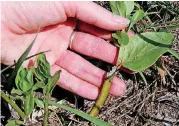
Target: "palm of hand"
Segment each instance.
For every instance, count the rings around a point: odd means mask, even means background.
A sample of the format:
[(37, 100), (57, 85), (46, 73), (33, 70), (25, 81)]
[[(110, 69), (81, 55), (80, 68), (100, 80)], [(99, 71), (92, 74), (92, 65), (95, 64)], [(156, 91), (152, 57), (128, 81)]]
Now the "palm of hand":
[[(13, 20), (7, 21), (8, 17), (7, 15), (10, 17), (14, 14), (10, 15), (11, 11), (8, 11), (8, 14), (6, 14), (1, 22), (2, 24), (2, 45), (1, 62), (5, 64), (9, 65), (13, 64), (14, 60), (17, 60), (20, 56), (26, 49), (32, 41), (36, 35), (37, 29), (40, 23), (41, 22), (43, 26), (30, 52), (29, 56), (33, 55), (40, 52), (51, 50), (46, 53), (47, 59), (51, 65), (52, 73), (60, 69), (62, 70), (61, 76), (58, 85), (68, 90), (86, 98), (92, 99), (96, 99), (99, 93), (99, 88), (103, 81), (105, 76), (106, 72), (96, 67), (78, 55), (68, 49), (70, 41), (70, 37), (72, 33), (76, 26), (77, 20), (76, 18), (66, 18), (70, 12), (66, 12), (67, 15), (54, 13), (58, 15), (63, 15), (58, 20), (52, 16), (51, 18), (51, 22), (45, 19), (40, 22), (40, 18), (34, 19), (33, 21), (29, 19), (31, 12), (28, 16), (25, 21), (21, 16), (22, 19), (17, 20)], [(117, 48), (111, 45), (104, 40), (96, 36), (99, 36), (103, 38), (110, 39), (111, 36), (109, 31), (106, 31), (96, 27), (90, 25), (83, 22), (79, 27), (85, 31), (94, 34), (95, 36), (86, 33), (78, 32), (75, 33), (75, 36), (71, 45), (71, 49), (75, 51), (91, 57), (97, 58), (107, 62), (115, 64), (116, 62), (116, 55), (118, 51)], [(118, 25), (118, 29), (126, 27), (113, 22), (100, 22), (96, 19), (85, 17), (84, 13), (79, 12), (81, 14), (77, 14), (83, 21), (87, 21), (101, 27), (105, 24), (107, 24), (107, 30), (115, 30)], [(115, 77), (112, 82), (113, 83), (110, 92), (114, 95), (122, 95), (125, 90), (125, 83), (116, 77)], [(28, 67), (33, 65), (36, 59), (32, 58), (24, 63), (23, 65)], [(106, 15), (112, 15), (103, 10)], [(85, 11), (90, 14), (92, 11)], [(58, 6), (61, 6), (61, 3), (58, 3)], [(100, 15), (96, 15), (101, 19)], [(82, 9), (87, 9), (82, 6)], [(47, 5), (46, 3), (41, 5)], [(65, 7), (66, 2), (63, 6)], [(93, 4), (90, 6), (95, 6)], [(52, 3), (54, 7), (54, 3)], [(88, 6), (92, 3), (88, 4)], [(31, 8), (31, 6), (27, 9)], [(37, 16), (38, 14), (36, 10)]]

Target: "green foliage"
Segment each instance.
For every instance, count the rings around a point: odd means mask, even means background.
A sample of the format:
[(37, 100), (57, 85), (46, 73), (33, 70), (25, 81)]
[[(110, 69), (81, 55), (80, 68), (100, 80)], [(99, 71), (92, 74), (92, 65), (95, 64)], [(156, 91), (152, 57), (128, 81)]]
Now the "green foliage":
[(130, 17), (130, 15), (134, 8), (134, 1), (123, 1), (125, 2), (119, 1), (110, 1), (110, 3), (111, 9), (114, 14), (119, 15), (125, 17)]
[(131, 13), (134, 9), (134, 1), (124, 1), (126, 13), (125, 17), (128, 17), (129, 18)]
[(32, 71), (30, 70), (24, 69), (26, 68), (21, 67), (18, 71), (15, 79), (16, 87), (21, 91), (24, 93), (25, 93), (31, 89), (33, 85), (34, 81), (33, 83)]
[[(17, 72), (21, 66), (23, 62), (24, 62), (30, 51), (36, 39), (38, 34), (37, 35), (36, 36), (29, 46), (26, 50), (21, 56), (18, 60), (16, 64), (15, 62), (15, 68), (12, 73), (8, 81), (8, 86), (10, 87), (12, 83), (14, 77), (16, 76)], [(38, 32), (39, 34), (40, 27), (38, 30)]]
[(162, 32), (148, 32), (140, 34), (134, 36), (129, 39), (129, 44), (126, 45), (121, 47), (120, 48), (119, 56), (119, 60), (123, 66), (129, 69), (134, 71), (138, 71), (143, 70), (149, 67), (155, 63), (160, 56), (167, 52), (171, 45), (174, 38), (174, 35), (168, 33)]
[(23, 121), (17, 120), (8, 120), (8, 123), (4, 126), (13, 126), (22, 125), (23, 123)]
[(38, 107), (43, 108), (44, 108), (44, 102), (41, 100), (37, 98), (34, 99), (36, 104), (37, 104)]
[(178, 54), (173, 50), (169, 48), (168, 47), (167, 51), (178, 59), (179, 59), (179, 54)]
[(24, 105), (24, 110), (27, 117), (31, 114), (34, 108), (34, 101), (33, 92), (29, 92), (31, 93), (27, 94), (24, 102), (25, 102)]
[[(120, 50), (119, 52), (118, 59), (122, 66), (123, 66), (133, 71), (140, 71), (146, 69), (155, 63), (158, 59), (161, 56), (165, 53), (168, 52), (175, 56), (177, 58), (179, 58), (179, 56), (175, 51), (171, 50), (172, 40), (173, 42), (174, 36), (175, 35), (164, 32), (148, 32), (140, 34), (138, 34), (134, 36), (129, 39), (126, 34), (124, 30), (111, 34), (116, 39), (118, 43), (118, 48), (120, 45)], [(138, 21), (142, 20), (145, 15), (144, 11), (140, 9), (139, 5), (133, 2), (129, 2), (123, 1), (125, 2), (120, 1), (114, 2), (116, 1), (110, 1), (110, 5), (113, 13), (129, 18), (130, 20), (131, 21), (127, 31), (129, 31)], [(119, 9), (119, 5), (120, 7), (122, 4), (122, 10)], [(134, 16), (130, 14), (134, 12)], [(137, 10), (133, 8), (136, 6)], [(126, 14), (120, 12), (122, 11), (126, 13)]]
[(118, 15), (125, 16), (126, 12), (125, 8), (125, 4), (122, 2), (114, 1), (110, 1), (110, 5), (112, 10), (114, 14)]
[(37, 78), (41, 81), (45, 83), (47, 83), (48, 79), (50, 76), (50, 65), (46, 59), (45, 55), (44, 54), (40, 54), (38, 57), (37, 62), (37, 68), (35, 68), (35, 74)]
[(50, 101), (49, 104), (54, 106), (59, 107), (63, 109), (71, 112), (82, 117), (83, 118), (93, 123), (98, 126), (112, 126), (112, 125), (108, 123), (96, 118), (89, 115), (76, 109), (74, 109), (70, 107), (60, 104)]
[(132, 16), (130, 25), (129, 26), (128, 31), (131, 29), (134, 24), (141, 20), (144, 16), (145, 15), (143, 10), (137, 10), (133, 16)]
[(117, 34), (116, 37), (117, 35), (118, 44), (121, 46), (127, 45), (129, 42), (129, 38), (126, 32), (122, 31), (119, 33), (120, 32), (115, 33)]
[(54, 76), (50, 77), (48, 80), (47, 86), (47, 90), (51, 95), (52, 93), (52, 91), (56, 85), (56, 84), (60, 77), (60, 71), (56, 71), (58, 72), (55, 72)]

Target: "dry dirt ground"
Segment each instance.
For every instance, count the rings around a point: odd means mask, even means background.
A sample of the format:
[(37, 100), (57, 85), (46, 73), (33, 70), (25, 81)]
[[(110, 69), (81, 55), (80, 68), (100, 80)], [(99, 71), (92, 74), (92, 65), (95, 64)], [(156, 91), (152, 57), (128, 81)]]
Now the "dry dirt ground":
[[(102, 119), (105, 121), (109, 122), (114, 125), (119, 126), (175, 126), (179, 125), (179, 61), (174, 58), (169, 53), (161, 57), (161, 61), (163, 61), (165, 68), (166, 74), (165, 78), (162, 79), (154, 66), (143, 72), (147, 80), (147, 84), (144, 83), (139, 74), (130, 75), (121, 71), (118, 74), (119, 78), (125, 80), (127, 87), (127, 91), (123, 97), (118, 97), (110, 96), (104, 107), (102, 109), (98, 118)], [(75, 97), (73, 102), (64, 101), (64, 103), (73, 107), (77, 107), (85, 112), (89, 112), (91, 108), (94, 104), (94, 101), (85, 100), (76, 96)], [(89, 124), (84, 120), (74, 115), (69, 113), (64, 114), (69, 118), (65, 121), (69, 122), (63, 125), (74, 125), (81, 126)], [(97, 60), (89, 59), (90, 62), (99, 67), (107, 71), (112, 70), (110, 65)], [(176, 36), (172, 47), (175, 51), (179, 53), (179, 28), (172, 31)], [(108, 2), (95, 2), (107, 9), (110, 10)], [(179, 2), (174, 2), (175, 5), (179, 5)], [(59, 115), (64, 113), (60, 111)], [(146, 4), (145, 2), (141, 4)]]
[[(124, 96), (118, 97), (110, 96), (102, 109), (98, 118), (108, 122), (116, 126), (179, 126), (179, 60), (178, 60), (169, 54), (167, 54), (161, 57), (161, 61), (163, 61), (165, 67), (166, 75), (162, 80), (155, 66), (148, 69), (144, 72), (147, 82), (147, 84), (142, 80), (139, 74), (128, 74), (124, 72), (120, 71), (118, 74), (119, 78), (123, 79), (126, 83), (127, 87), (127, 90)], [(77, 96), (57, 87), (56, 86), (53, 96), (56, 100), (62, 103), (75, 108), (75, 107), (85, 112), (89, 112), (94, 103), (94, 101), (87, 100)], [(49, 120), (49, 124), (52, 126), (57, 126), (61, 125), (66, 126), (75, 126), (94, 125), (87, 122), (87, 121), (69, 112), (56, 108), (51, 108), (54, 112), (50, 115)], [(92, 63), (97, 66), (109, 72), (112, 66), (101, 61), (86, 58)], [(175, 51), (179, 53), (179, 28), (172, 31), (176, 36), (172, 47)], [(108, 2), (96, 2), (100, 5), (104, 7), (110, 11)], [(11, 111), (10, 118), (16, 118), (16, 115), (12, 114), (15, 113)], [(40, 114), (40, 110), (35, 110), (36, 114)], [(41, 122), (42, 118), (38, 118), (38, 121)], [(37, 123), (33, 125), (41, 125), (41, 123)], [(179, 2), (174, 3), (178, 5)]]

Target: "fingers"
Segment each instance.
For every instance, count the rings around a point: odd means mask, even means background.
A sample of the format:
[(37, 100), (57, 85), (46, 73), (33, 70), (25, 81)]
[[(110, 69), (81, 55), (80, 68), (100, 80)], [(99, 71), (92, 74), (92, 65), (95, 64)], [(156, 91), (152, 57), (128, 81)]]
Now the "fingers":
[[(104, 80), (104, 78), (106, 74), (106, 72), (95, 66), (90, 63), (78, 55), (70, 51), (67, 51), (60, 60), (56, 62), (56, 66), (57, 65), (61, 67), (69, 72), (75, 76), (92, 84), (98, 87), (100, 87)], [(111, 92), (113, 95), (120, 96), (125, 92), (125, 86), (124, 82), (116, 77), (116, 78), (113, 79), (112, 84)]]
[(8, 22), (8, 27), (9, 29), (19, 33), (23, 33), (26, 31), (32, 31), (38, 29), (39, 26), (43, 27), (51, 25), (55, 25), (55, 24), (64, 22), (66, 21), (68, 17), (75, 17), (89, 24), (92, 24), (98, 27), (108, 30), (119, 30), (125, 28), (129, 24), (129, 20), (125, 18), (118, 16), (112, 14), (112, 13), (96, 4), (92, 2), (3, 2), (2, 4), (2, 8), (3, 16), (1, 17), (5, 17), (7, 18), (3, 18), (3, 22)]
[(85, 23), (86, 22), (79, 21), (78, 24), (78, 26), (77, 26), (79, 30), (83, 31), (87, 33), (89, 33), (96, 36), (97, 37), (98, 37), (108, 40), (112, 40), (112, 37), (111, 32), (97, 27), (93, 25)]
[[(70, 48), (75, 51), (77, 52), (93, 58), (96, 58), (104, 61), (115, 65), (117, 63), (118, 55), (118, 48), (107, 42), (103, 39), (86, 33), (80, 32), (75, 32), (73, 40), (70, 45)], [(132, 31), (130, 31), (127, 33), (129, 37), (131, 37), (136, 34)]]
[(75, 17), (82, 21), (83, 21), (89, 24), (92, 24), (100, 28), (101, 28), (108, 30), (119, 30), (124, 28), (128, 26), (129, 22), (129, 20), (125, 18), (115, 15), (114, 15), (110, 12), (104, 8), (92, 2), (62, 2), (64, 8), (67, 15), (67, 17)]
[(85, 55), (88, 56), (102, 60), (109, 63), (116, 64), (117, 60), (118, 52), (118, 48), (114, 46), (102, 39), (98, 37), (96, 37), (92, 35), (80, 32), (75, 32), (74, 38), (72, 43), (71, 44), (71, 49), (75, 51)]
[[(99, 88), (92, 84), (88, 82), (78, 78), (69, 72), (62, 68), (57, 65), (53, 65), (51, 70), (52, 76), (55, 72), (56, 71), (61, 70), (60, 77), (59, 82), (58, 80), (58, 85), (63, 88), (80, 96), (88, 99), (94, 100), (98, 97), (99, 93)], [(111, 94), (117, 96), (121, 96), (121, 94), (119, 95), (120, 90), (119, 86), (116, 86), (119, 84), (115, 84), (118, 82), (118, 78), (116, 76), (113, 80), (112, 85), (110, 91)]]
[(58, 85), (63, 88), (76, 94), (85, 98), (91, 99), (93, 100), (97, 98), (98, 94), (98, 88), (95, 86), (74, 76), (70, 73), (56, 65), (55, 64), (52, 68), (52, 73), (53, 75), (55, 71), (60, 70), (62, 71), (60, 75), (60, 78), (58, 82)]

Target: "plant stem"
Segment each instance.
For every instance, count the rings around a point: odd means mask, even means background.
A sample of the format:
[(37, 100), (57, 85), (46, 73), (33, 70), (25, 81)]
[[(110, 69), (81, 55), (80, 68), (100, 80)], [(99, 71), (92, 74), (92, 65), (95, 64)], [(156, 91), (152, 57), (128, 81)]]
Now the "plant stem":
[(20, 117), (24, 120), (25, 116), (24, 112), (15, 104), (13, 100), (11, 100), (2, 90), (1, 93), (1, 97), (13, 107)]
[(96, 117), (98, 114), (100, 110), (100, 109), (104, 104), (108, 96), (111, 85), (111, 82), (114, 76), (109, 77), (111, 78), (106, 79), (102, 87), (102, 89), (98, 98), (90, 113), (91, 116)]
[(48, 114), (48, 103), (50, 95), (50, 94), (47, 90), (45, 97), (44, 109), (44, 113), (43, 126), (47, 126)]
[(116, 69), (116, 71), (109, 77), (105, 80), (102, 86), (102, 88), (100, 94), (97, 99), (94, 106), (93, 107), (89, 114), (93, 117), (96, 117), (98, 114), (101, 108), (104, 104), (109, 94), (110, 89), (113, 77), (114, 77), (116, 72), (121, 66), (120, 64)]

